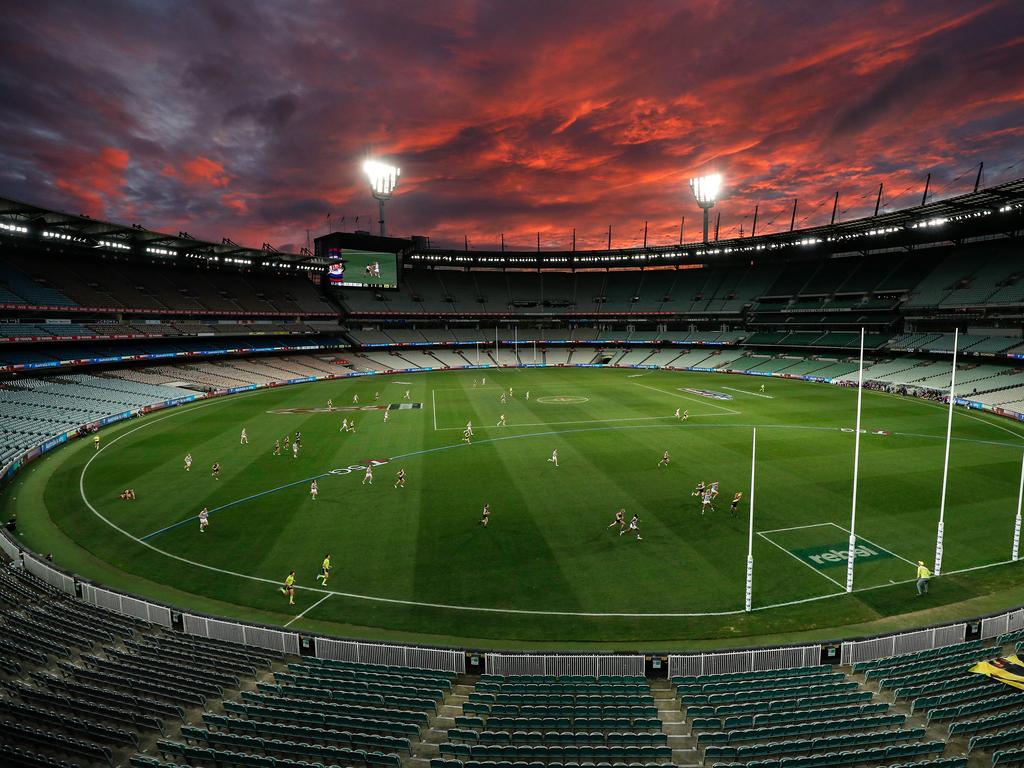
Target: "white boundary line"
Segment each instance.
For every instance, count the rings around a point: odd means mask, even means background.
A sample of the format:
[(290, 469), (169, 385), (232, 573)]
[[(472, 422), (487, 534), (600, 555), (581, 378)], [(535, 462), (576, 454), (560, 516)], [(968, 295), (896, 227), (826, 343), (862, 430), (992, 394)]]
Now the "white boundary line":
[[(587, 612), (572, 612), (484, 607), (421, 602), (341, 592), (319, 588), (296, 585), (297, 590), (344, 597), (372, 602), (442, 609), (467, 612), (568, 617), (614, 618), (685, 618), (740, 615), (747, 612), (742, 608), (726, 611), (704, 612), (611, 613)], [(223, 569), (194, 561), (158, 548), (134, 536), (101, 514), (86, 497), (84, 489), (84, 477), (91, 463), (110, 446), (127, 436), (154, 423), (185, 413), (190, 413), (201, 408), (260, 394), (268, 390), (261, 390), (225, 398), (193, 407), (186, 407), (143, 424), (119, 435), (103, 445), (99, 451), (94, 451), (80, 473), (79, 483), (80, 497), (93, 514), (113, 529), (142, 546), (167, 557), (197, 568), (266, 584), (279, 585), (279, 581)], [(766, 605), (754, 606), (752, 611), (764, 611), (828, 599), (845, 595), (844, 591)], [(947, 571), (946, 575), (986, 569), (1012, 563), (1009, 559), (955, 570)], [(870, 591), (895, 585), (912, 583), (916, 579), (906, 579), (901, 581), (856, 588), (853, 593)], [(494, 441), (559, 433), (553, 432), (500, 438)], [(461, 447), (465, 444), (437, 447), (426, 452)], [(645, 428), (642, 424), (633, 428)], [(726, 425), (731, 427), (744, 425)], [(1017, 437), (1024, 437), (1012, 432)]]
[(735, 392), (749, 395), (766, 399), (776, 399), (772, 396), (747, 390), (735, 388), (727, 386), (722, 386), (719, 388)]
[(284, 624), (283, 627), (288, 627), (296, 621), (304, 617), (308, 613), (332, 596), (334, 594), (329, 592), (322, 597), (315, 603), (310, 606)]
[(792, 552), (769, 538), (761, 532), (758, 532), (758, 535), (784, 552), (819, 575), (825, 578), (840, 588), (843, 594), (845, 592), (845, 587), (837, 581), (800, 558)]
[(686, 400), (696, 403), (709, 406), (723, 411), (729, 414), (740, 415), (742, 412), (735, 410), (714, 404), (716, 403), (706, 402), (711, 398), (698, 399), (674, 392), (668, 391), (637, 382), (630, 382), (634, 385)]
[(432, 389), (431, 394), (433, 417), (433, 425), (434, 431), (438, 431), (437, 422), (437, 414), (435, 394), (436, 390)]

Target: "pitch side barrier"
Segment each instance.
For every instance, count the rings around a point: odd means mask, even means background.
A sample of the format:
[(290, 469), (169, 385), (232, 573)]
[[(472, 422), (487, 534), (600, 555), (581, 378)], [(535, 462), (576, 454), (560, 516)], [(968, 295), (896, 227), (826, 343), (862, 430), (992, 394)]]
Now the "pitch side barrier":
[(339, 661), (464, 673), (468, 671), (502, 675), (663, 676), (662, 666), (648, 662), (667, 660), (667, 676), (675, 677), (779, 670), (839, 663), (845, 665), (958, 644), (972, 637), (986, 640), (1024, 628), (1024, 607), (952, 624), (863, 639), (828, 643), (669, 655), (558, 653), (483, 653), (465, 649), (365, 642), (314, 635), (301, 635), (281, 628), (175, 610), (170, 606), (93, 584), (52, 566), (13, 540), (6, 531), (0, 531), (0, 550), (15, 564), (68, 596), (98, 608), (136, 618), (171, 631), (289, 654)]
[[(288, 632), (283, 629), (176, 610), (172, 607), (97, 585), (55, 567), (24, 548), (4, 531), (0, 531), (0, 549), (13, 563), (62, 593), (91, 605), (183, 633), (291, 654), (334, 660), (465, 673), (469, 657), (474, 671), (505, 675), (644, 675), (651, 656), (632, 654), (575, 654), (485, 653), (461, 649), (364, 642)], [(1002, 613), (958, 623), (842, 643), (839, 648), (839, 663), (848, 664), (960, 643), (973, 633), (986, 640), (1024, 627), (1024, 606)], [(655, 655), (653, 659), (667, 658), (669, 676), (678, 676), (773, 670), (833, 663), (835, 644), (806, 645), (686, 654)], [(430, 369), (413, 368), (296, 378), (259, 385), (248, 385), (174, 399), (109, 416), (48, 440), (28, 452), (1, 470), (0, 481), (6, 483), (28, 462), (71, 439), (125, 419), (203, 399), (264, 388), (365, 375), (408, 374)], [(517, 367), (482, 365), (469, 368)], [(601, 367), (587, 363), (569, 367)], [(783, 378), (815, 379), (808, 377), (779, 376)], [(614, 366), (629, 368), (647, 368), (651, 366)], [(656, 677), (658, 667), (651, 664)]]

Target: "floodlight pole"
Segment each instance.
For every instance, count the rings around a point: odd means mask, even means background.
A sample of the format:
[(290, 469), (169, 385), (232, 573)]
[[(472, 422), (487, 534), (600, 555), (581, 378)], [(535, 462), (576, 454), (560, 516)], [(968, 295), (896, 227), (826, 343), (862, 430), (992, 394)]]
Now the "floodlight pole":
[(856, 536), (855, 532), (857, 504), (857, 499), (859, 464), (859, 453), (861, 425), (863, 379), (864, 347), (865, 330), (862, 326), (861, 335), (857, 397), (857, 408), (855, 430), (855, 449), (853, 487), (850, 529), (850, 535), (848, 545), (848, 554), (846, 592), (850, 594), (853, 590), (854, 574), (854, 566), (856, 551)]
[(709, 242), (709, 207), (703, 207), (702, 205), (703, 209), (703, 241), (705, 244)]
[(1012, 560), (1016, 562), (1019, 558), (1019, 548), (1021, 525), (1022, 501), (1024, 501), (1024, 458), (1022, 458), (1022, 463), (1021, 476), (1016, 516), (1015, 521), (1014, 534), (1012, 552)]
[(942, 493), (940, 503), (940, 512), (937, 530), (934, 569), (934, 576), (940, 576), (943, 552), (944, 518), (946, 500), (949, 458), (950, 450), (953, 410), (955, 402), (955, 381), (958, 339), (958, 329), (955, 329), (954, 345), (948, 410), (947, 429), (942, 482)]
[(751, 477), (749, 507), (748, 538), (748, 550), (746, 566), (745, 611), (751, 611), (752, 605), (753, 543), (754, 512), (755, 475), (756, 453), (756, 426), (753, 430), (751, 466)]

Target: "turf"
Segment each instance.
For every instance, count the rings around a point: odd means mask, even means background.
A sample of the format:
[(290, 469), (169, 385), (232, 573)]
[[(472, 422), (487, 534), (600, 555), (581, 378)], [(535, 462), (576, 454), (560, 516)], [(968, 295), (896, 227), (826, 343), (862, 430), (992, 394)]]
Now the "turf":
[[(100, 453), (81, 440), (32, 465), (1, 499), (6, 511), (17, 511), (26, 543), (85, 576), (186, 607), (336, 634), (498, 647), (548, 646), (666, 648), (843, 635), (861, 628), (922, 624), (1021, 600), (1019, 564), (955, 573), (1009, 559), (1024, 430), (1009, 421), (957, 411), (950, 462), (943, 573), (925, 599), (914, 594), (912, 561), (933, 559), (947, 413), (936, 404), (865, 392), (857, 528), (864, 556), (857, 563), (854, 595), (844, 595), (846, 562), (832, 562), (846, 549), (852, 494), (854, 390), (773, 378), (761, 398), (759, 378), (661, 371), (569, 369), (491, 371), (454, 371), (372, 377), (268, 389), (157, 413), (105, 430)], [(757, 426), (753, 612), (742, 611), (753, 427)], [(702, 518), (690, 490), (701, 479), (722, 481), (716, 511)], [(643, 540), (607, 527), (620, 506), (639, 515)], [(303, 436), (299, 457), (271, 455), (274, 440), (300, 429)], [(298, 572), (296, 606), (289, 606), (276, 587), (292, 567)], [(335, 566), (326, 593), (314, 578), (328, 550)], [(344, 468), (380, 460), (373, 486), (361, 484), (363, 472)], [(210, 531), (200, 534), (194, 517), (204, 505), (212, 510)], [(362, 407), (393, 406), (387, 424), (381, 410), (346, 411), (356, 393)], [(738, 516), (730, 516), (727, 501), (737, 489), (745, 496)], [(488, 529), (477, 525), (484, 502), (493, 510)], [(398, 467), (408, 470), (407, 488), (392, 487)], [(460, 442), (467, 419), (477, 432), (471, 445)], [(341, 418), (356, 418), (356, 433), (339, 433)], [(118, 500), (125, 486), (137, 490), (136, 502)], [(319, 476), (319, 500), (311, 500), (307, 486)], [(503, 406), (498, 392), (510, 386), (515, 396)], [(685, 390), (710, 390), (731, 399), (716, 399)], [(220, 480), (208, 472), (213, 460), (222, 463)], [(690, 410), (685, 423), (672, 416), (677, 407)], [(196, 460), (190, 473), (182, 467), (186, 451)], [(669, 467), (657, 466), (664, 449), (672, 453)], [(560, 466), (546, 461), (557, 448)], [(238, 445), (243, 425), (250, 444)], [(494, 427), (503, 412), (510, 426)]]

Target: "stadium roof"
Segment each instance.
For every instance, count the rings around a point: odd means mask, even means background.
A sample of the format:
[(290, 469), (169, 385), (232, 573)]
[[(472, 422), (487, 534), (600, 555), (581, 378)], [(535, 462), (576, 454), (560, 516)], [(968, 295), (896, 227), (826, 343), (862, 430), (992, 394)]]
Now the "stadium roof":
[(291, 269), (321, 269), (327, 263), (307, 251), (297, 254), (283, 253), (265, 243), (258, 249), (240, 245), (225, 237), (220, 243), (198, 240), (183, 232), (173, 235), (150, 230), (140, 225), (125, 225), (97, 220), (85, 215), (75, 215), (51, 210), (5, 198), (0, 198), (0, 235), (21, 235), (59, 244), (74, 244), (116, 252), (120, 251), (160, 257), (196, 259), (228, 265), (281, 267)]
[[(360, 247), (391, 252), (405, 251), (408, 263), (427, 266), (572, 269), (581, 268), (632, 267), (637, 268), (703, 262), (709, 258), (744, 257), (756, 255), (788, 256), (795, 252), (844, 252), (904, 247), (1024, 230), (1024, 178), (988, 188), (910, 208), (834, 224), (705, 243), (603, 250), (571, 251), (470, 251), (422, 248), (417, 239), (379, 238), (363, 233), (332, 233), (326, 237), (358, 238)], [(255, 266), (304, 270), (325, 268), (329, 260), (321, 252), (281, 253), (265, 242), (259, 249), (242, 246), (225, 237), (220, 243), (198, 240), (183, 232), (173, 235), (150, 230), (138, 225), (123, 225), (50, 210), (0, 197), (0, 236), (24, 237), (58, 245), (69, 245), (162, 258), (184, 258), (226, 265)]]
[(446, 249), (416, 249), (407, 258), (415, 263), (441, 265), (534, 268), (643, 267), (703, 262), (712, 257), (753, 255), (763, 252), (781, 256), (797, 251), (834, 253), (904, 247), (1024, 230), (1024, 178), (993, 187), (913, 207), (843, 222), (763, 235), (719, 240), (714, 242), (632, 248), (579, 251), (470, 251)]

